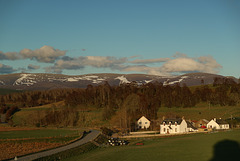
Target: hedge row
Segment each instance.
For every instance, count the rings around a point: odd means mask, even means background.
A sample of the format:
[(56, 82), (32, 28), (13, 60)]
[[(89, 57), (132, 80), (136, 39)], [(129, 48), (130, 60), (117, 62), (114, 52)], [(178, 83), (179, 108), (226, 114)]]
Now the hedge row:
[(102, 135), (100, 135), (95, 139), (93, 140), (96, 142), (101, 145), (102, 144), (107, 143), (108, 139), (106, 136), (101, 134)]

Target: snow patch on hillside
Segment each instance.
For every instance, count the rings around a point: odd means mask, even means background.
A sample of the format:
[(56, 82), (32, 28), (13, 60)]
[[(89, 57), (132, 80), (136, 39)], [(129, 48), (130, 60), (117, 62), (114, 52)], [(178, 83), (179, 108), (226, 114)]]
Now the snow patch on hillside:
[(131, 82), (127, 80), (127, 78), (123, 76), (119, 76), (119, 77), (114, 78), (120, 80), (120, 83), (119, 84), (131, 83)]
[(74, 77), (72, 78), (67, 78), (66, 81), (69, 82), (76, 82), (80, 80)]
[(145, 80), (145, 83), (149, 83), (153, 81), (154, 80)]
[(182, 76), (181, 79), (185, 79), (190, 77), (189, 76)]
[(6, 85), (5, 84), (4, 82), (0, 80), (0, 84), (2, 85)]
[(202, 79), (206, 77), (204, 76), (195, 76), (194, 79), (201, 79), (202, 77)]
[[(77, 82), (81, 80), (91, 81), (93, 83), (98, 84), (106, 80), (107, 78), (108, 77), (100, 78), (99, 76), (91, 75), (84, 76), (66, 77), (61, 77), (47, 76), (47, 74), (44, 78), (44, 76), (40, 76), (33, 74), (21, 74), (19, 78), (15, 81), (13, 85), (25, 85), (30, 86), (38, 82), (44, 81), (51, 82)], [(0, 83), (1, 85), (1, 81)]]
[(62, 82), (66, 81), (66, 78), (57, 78), (53, 77), (49, 77), (47, 78), (49, 82), (58, 81)]
[(101, 83), (107, 79), (105, 78), (99, 78), (99, 76), (82, 76), (80, 77), (75, 77), (67, 78), (63, 81), (70, 82), (76, 82), (80, 80), (83, 80), (92, 81), (92, 83), (99, 84), (97, 83)]
[(36, 80), (36, 75), (32, 74), (23, 74), (19, 75), (22, 76), (16, 80), (13, 85), (25, 85), (30, 86), (38, 82)]
[(169, 85), (171, 85), (182, 82), (183, 80), (189, 78), (189, 76), (183, 76), (178, 80), (177, 80), (170, 82), (168, 78), (168, 80), (163, 82), (163, 84), (164, 86)]

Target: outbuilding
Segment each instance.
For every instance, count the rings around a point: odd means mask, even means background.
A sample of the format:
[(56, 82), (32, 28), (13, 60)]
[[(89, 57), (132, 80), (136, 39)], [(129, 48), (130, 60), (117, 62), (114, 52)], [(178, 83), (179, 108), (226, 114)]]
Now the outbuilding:
[(206, 128), (208, 123), (209, 123), (209, 121), (205, 119), (201, 119), (195, 123), (195, 127), (198, 128)]

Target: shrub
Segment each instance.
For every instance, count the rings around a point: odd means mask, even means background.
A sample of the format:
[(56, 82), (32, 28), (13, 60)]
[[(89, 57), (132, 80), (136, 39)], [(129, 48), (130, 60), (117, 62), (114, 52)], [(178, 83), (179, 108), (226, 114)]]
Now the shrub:
[(104, 127), (101, 128), (103, 134), (108, 135), (106, 136), (110, 136), (114, 133), (113, 132), (111, 129)]
[(71, 157), (77, 155), (90, 151), (97, 148), (98, 147), (94, 144), (90, 142), (88, 143), (68, 150), (55, 154), (45, 157), (37, 159), (33, 160), (35, 161), (54, 161), (63, 159)]

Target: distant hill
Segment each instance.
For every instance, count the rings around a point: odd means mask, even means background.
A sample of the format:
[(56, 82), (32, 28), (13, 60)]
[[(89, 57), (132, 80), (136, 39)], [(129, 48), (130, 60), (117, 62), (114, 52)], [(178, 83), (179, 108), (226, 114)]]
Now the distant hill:
[[(58, 74), (39, 74), (21, 73), (16, 74), (0, 75), (0, 88), (16, 90), (43, 90), (59, 88), (86, 88), (88, 84), (94, 85), (98, 85), (107, 81), (109, 84), (114, 86), (126, 83), (136, 82), (138, 84), (145, 84), (151, 82), (160, 82), (166, 85), (173, 85), (177, 83), (181, 85), (185, 84), (188, 86), (193, 86), (207, 84), (211, 84), (214, 82), (214, 78), (218, 77), (221, 78), (231, 78), (223, 76), (214, 74), (202, 73), (196, 73), (186, 74), (178, 76), (171, 76), (171, 77), (151, 75), (139, 74), (111, 74), (113, 73), (98, 74), (76, 75), (74, 76)], [(237, 78), (231, 77), (233, 79), (237, 82)]]

